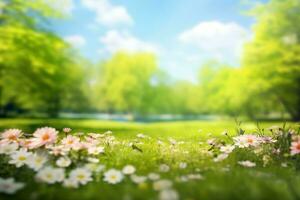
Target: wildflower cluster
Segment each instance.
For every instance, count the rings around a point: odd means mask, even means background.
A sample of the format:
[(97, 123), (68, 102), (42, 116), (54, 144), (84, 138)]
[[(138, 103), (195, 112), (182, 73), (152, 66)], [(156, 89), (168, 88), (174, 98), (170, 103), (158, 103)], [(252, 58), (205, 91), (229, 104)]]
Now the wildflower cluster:
[[(300, 154), (300, 141), (299, 130), (290, 129), (286, 130), (276, 126), (274, 126), (269, 128), (267, 133), (261, 133), (265, 129), (260, 129), (256, 132), (252, 134), (245, 134), (245, 131), (241, 129), (239, 131), (239, 135), (233, 137), (228, 135), (228, 133), (225, 134), (229, 140), (230, 145), (222, 140), (218, 140), (214, 138), (207, 141), (210, 146), (211, 146), (210, 151), (214, 152), (215, 156), (213, 159), (214, 162), (220, 162), (226, 159), (233, 153), (237, 154), (240, 152), (248, 152), (248, 155), (252, 153), (257, 156), (252, 159), (261, 160), (265, 167), (273, 158), (280, 157), (278, 160), (282, 161), (282, 158), (288, 159), (289, 157), (291, 162), (297, 154)], [(236, 164), (246, 167), (254, 167), (257, 165), (254, 161), (246, 160), (239, 160)], [(286, 163), (282, 163), (282, 166), (286, 166)]]
[[(18, 129), (10, 129), (6, 130), (1, 134), (0, 147), (1, 158), (6, 161), (8, 165), (14, 166), (16, 171), (21, 168), (30, 170), (35, 173), (34, 180), (37, 182), (51, 185), (56, 184), (69, 188), (77, 188), (94, 181), (102, 181), (112, 185), (121, 183), (126, 178), (135, 184), (141, 185), (147, 182), (153, 184), (153, 190), (159, 192), (158, 197), (163, 200), (174, 200), (179, 199), (178, 192), (172, 187), (173, 183), (172, 180), (168, 180), (162, 179), (160, 173), (167, 173), (171, 167), (163, 163), (157, 167), (158, 172), (153, 172), (143, 175), (139, 175), (135, 166), (128, 164), (119, 169), (116, 167), (108, 168), (100, 162), (101, 157), (105, 157), (106, 150), (120, 144), (125, 144), (118, 142), (109, 130), (103, 134), (89, 133), (85, 134), (81, 133), (71, 133), (71, 128), (66, 128), (60, 133), (55, 129), (50, 127), (38, 128), (31, 136)], [(13, 194), (26, 186), (26, 182), (18, 182), (11, 176), (6, 178), (0, 178), (0, 192), (8, 194)], [(143, 134), (138, 134), (136, 138), (127, 146), (134, 150), (141, 151), (136, 145), (142, 145), (144, 140), (151, 138)], [(197, 179), (196, 175), (188, 175), (185, 177), (180, 177), (186, 181), (190, 179)], [(173, 148), (178, 143), (173, 139), (169, 139), (170, 147)], [(187, 168), (187, 163), (181, 161), (178, 167), (182, 169)], [(165, 145), (162, 141), (158, 140), (157, 146)]]

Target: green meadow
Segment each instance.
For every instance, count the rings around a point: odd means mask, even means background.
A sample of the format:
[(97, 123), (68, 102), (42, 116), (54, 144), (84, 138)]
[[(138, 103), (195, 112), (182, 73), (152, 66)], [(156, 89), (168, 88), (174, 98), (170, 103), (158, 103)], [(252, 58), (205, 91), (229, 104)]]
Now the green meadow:
[[(209, 121), (175, 122), (145, 123), (103, 121), (93, 120), (35, 119), (5, 119), (0, 122), (1, 129), (17, 127), (21, 129), (26, 133), (30, 133), (42, 125), (54, 127), (60, 130), (65, 127), (70, 127), (74, 136), (78, 132), (93, 132), (101, 134), (110, 130), (117, 141), (114, 145), (105, 147), (105, 153), (96, 157), (101, 161), (97, 165), (104, 165), (106, 170), (112, 168), (121, 170), (127, 164), (133, 165), (136, 169), (136, 174), (140, 176), (146, 176), (150, 173), (158, 173), (161, 179), (171, 180), (173, 189), (177, 191), (178, 199), (188, 200), (205, 199), (224, 199), (228, 200), (241, 199), (249, 200), (266, 199), (299, 199), (300, 176), (296, 169), (292, 159), (287, 157), (280, 160), (274, 157), (265, 167), (263, 163), (262, 156), (243, 149), (239, 152), (233, 153), (225, 160), (221, 162), (213, 162), (213, 155), (207, 154), (211, 146), (207, 143), (207, 139), (216, 138), (228, 143), (232, 143), (231, 136), (236, 136), (238, 127), (245, 130), (247, 134), (256, 133), (260, 129), (270, 136), (270, 132), (266, 128), (276, 125), (283, 126), (283, 122), (263, 122), (258, 124), (251, 122), (244, 122), (239, 126), (233, 121)], [(153, 181), (148, 179), (138, 184), (131, 181), (129, 177), (125, 177), (122, 182), (112, 185), (103, 181), (103, 171), (94, 174), (93, 181), (78, 188), (65, 188), (58, 184), (48, 184), (36, 182), (34, 178), (34, 173), (26, 167), (16, 168), (5, 163), (5, 158), (1, 157), (1, 177), (15, 176), (18, 181), (26, 182), (26, 186), (13, 196), (7, 195), (1, 195), (1, 199), (78, 199), (125, 199), (159, 199), (159, 192), (153, 189)], [(258, 165), (252, 168), (248, 168), (238, 165), (237, 161), (250, 159)], [(162, 172), (159, 167), (163, 164), (169, 166), (169, 170)], [(286, 127), (297, 127), (297, 123), (286, 123)], [(186, 168), (179, 167), (182, 162), (186, 163)], [(139, 133), (144, 134), (145, 138), (138, 138)], [(287, 167), (282, 167), (283, 162), (287, 163)], [(176, 141), (169, 142), (171, 138)], [(128, 144), (134, 143), (134, 147)], [(158, 144), (159, 140), (163, 144)], [(224, 131), (228, 132), (226, 136)]]

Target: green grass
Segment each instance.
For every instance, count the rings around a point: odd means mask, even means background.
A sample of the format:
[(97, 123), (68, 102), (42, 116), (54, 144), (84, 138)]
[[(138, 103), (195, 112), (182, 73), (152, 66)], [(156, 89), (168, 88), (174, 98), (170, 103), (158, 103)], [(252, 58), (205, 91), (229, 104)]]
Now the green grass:
[[(235, 135), (236, 124), (232, 121), (205, 121), (150, 123), (151, 124), (89, 120), (33, 119), (2, 119), (0, 123), (0, 131), (9, 128), (19, 128), (27, 132), (31, 132), (38, 127), (45, 126), (51, 126), (60, 130), (64, 127), (70, 127), (75, 132), (93, 132), (102, 133), (111, 130), (120, 144), (106, 148), (106, 153), (100, 157), (100, 163), (104, 164), (107, 169), (112, 168), (122, 169), (124, 165), (131, 164), (137, 167), (137, 175), (146, 175), (151, 172), (157, 172), (164, 178), (172, 180), (174, 184), (174, 188), (179, 194), (181, 200), (192, 200), (204, 199), (211, 200), (270, 200), (300, 199), (300, 177), (294, 166), (287, 159), (275, 160), (265, 167), (262, 166), (262, 159), (249, 153), (234, 154), (222, 162), (216, 164), (206, 153), (209, 147), (205, 141), (211, 136), (229, 141), (226, 136), (220, 134), (226, 129), (230, 135)], [(30, 184), (13, 196), (0, 195), (0, 199), (68, 199), (72, 200), (83, 199), (124, 200), (157, 199), (158, 193), (153, 190), (151, 181), (147, 181), (145, 184), (137, 185), (133, 183), (127, 178), (122, 182), (116, 185), (110, 185), (102, 181), (102, 175), (98, 174), (96, 179), (100, 181), (90, 183), (77, 189), (66, 189), (58, 185), (49, 185), (37, 183), (33, 180), (33, 173), (25, 167), (16, 170), (13, 166), (4, 164), (4, 158), (1, 156), (0, 171), (0, 177), (15, 177), (19, 181), (23, 181)], [(176, 178), (182, 175), (200, 173), (205, 179), (185, 182), (177, 182)], [(127, 144), (135, 140), (138, 133), (143, 133), (152, 138), (148, 139), (139, 139), (142, 143), (135, 144), (144, 152), (135, 151)], [(259, 165), (254, 168), (244, 168), (238, 165), (237, 160), (253, 160)], [(257, 129), (255, 123), (246, 122), (241, 125), (249, 134)], [(172, 148), (167, 141), (170, 137), (185, 142)], [(171, 170), (166, 173), (159, 172), (158, 168), (161, 163), (169, 165)], [(282, 122), (262, 122), (259, 127), (264, 128), (274, 125), (282, 125)], [(178, 168), (180, 162), (187, 162), (187, 168), (183, 169)], [(288, 162), (289, 167), (285, 168), (280, 167), (281, 162)], [(157, 143), (158, 138), (166, 144), (160, 147)], [(288, 126), (293, 126), (293, 123), (288, 123)]]
[[(110, 130), (117, 136), (121, 138), (131, 138), (135, 136), (139, 133), (144, 133), (153, 137), (166, 138), (170, 137), (180, 139), (191, 139), (207, 137), (208, 132), (214, 135), (219, 135), (225, 130), (234, 135), (236, 131), (236, 124), (233, 120), (229, 121), (198, 121), (176, 122), (167, 122), (145, 123), (121, 122), (94, 120), (72, 119), (2, 119), (0, 122), (0, 131), (9, 128), (16, 128), (16, 127), (28, 132), (32, 132), (37, 128), (44, 126), (49, 126), (61, 129), (68, 126), (77, 132), (94, 132), (101, 133)], [(243, 122), (241, 126), (249, 132), (256, 130), (257, 126), (255, 122)], [(259, 122), (260, 127), (265, 128), (275, 125), (281, 126), (285, 122)], [(287, 123), (288, 126), (294, 123)]]

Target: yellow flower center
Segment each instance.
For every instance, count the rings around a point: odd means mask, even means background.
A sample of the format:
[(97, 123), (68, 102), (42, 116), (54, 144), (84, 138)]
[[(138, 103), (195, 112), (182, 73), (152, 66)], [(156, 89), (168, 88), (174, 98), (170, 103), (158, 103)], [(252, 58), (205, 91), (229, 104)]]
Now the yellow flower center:
[(86, 177), (82, 174), (80, 174), (76, 177), (80, 180), (81, 180), (85, 178)]
[(46, 176), (48, 179), (52, 179), (53, 175), (52, 177), (52, 174), (46, 174)]
[(18, 138), (14, 135), (9, 135), (8, 138), (10, 140), (16, 140)]
[(249, 143), (253, 143), (253, 139), (252, 138), (248, 138), (247, 141)]
[(46, 133), (42, 136), (42, 140), (45, 141), (49, 140), (50, 138), (49, 134), (47, 133)]
[(68, 140), (67, 144), (73, 144), (73, 140)]
[(26, 157), (24, 156), (19, 156), (18, 160), (22, 161), (26, 160)]

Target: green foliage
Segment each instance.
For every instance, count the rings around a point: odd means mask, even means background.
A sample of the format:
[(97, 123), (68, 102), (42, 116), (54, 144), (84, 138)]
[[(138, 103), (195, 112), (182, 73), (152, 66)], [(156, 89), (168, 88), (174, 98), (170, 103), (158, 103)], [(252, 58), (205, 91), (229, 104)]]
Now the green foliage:
[[(300, 26), (299, 24), (300, 18), (299, 14), (300, 10), (300, 2), (297, 0), (286, 0), (282, 1), (278, 0), (272, 0), (267, 4), (259, 7), (253, 11), (254, 15), (258, 22), (254, 27), (255, 34), (253, 39), (250, 43), (246, 45), (243, 60), (243, 66), (249, 71), (248, 78), (252, 80), (253, 88), (251, 92), (252, 95), (260, 97), (261, 107), (269, 106), (265, 102), (269, 103), (272, 100), (272, 110), (279, 110), (283, 108), (293, 119), (298, 120), (300, 119), (300, 64), (299, 56), (300, 50)], [(271, 100), (269, 101), (262, 101), (267, 98)]]
[(76, 56), (70, 52), (70, 48), (62, 39), (50, 32), (41, 29), (43, 25), (39, 19), (57, 15), (53, 8), (45, 1), (21, 1), (16, 0), (12, 1), (5, 1), (3, 11), (0, 17), (0, 97), (0, 115), (5, 115), (8, 110), (18, 109), (45, 112), (52, 116), (56, 116), (59, 110), (64, 109), (64, 104), (66, 109), (77, 107), (65, 101), (76, 102), (82, 100), (81, 105), (84, 101), (83, 88), (78, 86), (82, 86), (87, 76), (81, 76), (85, 73), (81, 62), (70, 58)]
[(157, 71), (157, 67), (154, 55), (144, 53), (132, 54), (132, 55), (120, 52), (116, 54), (109, 60), (101, 64), (101, 73), (98, 93), (102, 96), (99, 97), (100, 103), (100, 108), (109, 112), (134, 113), (138, 113), (142, 114), (147, 112), (151, 104), (153, 89), (151, 81), (154, 79)]
[(290, 117), (296, 121), (300, 119), (300, 62), (299, 58), (300, 48), (300, 27), (299, 23), (300, 3), (298, 0), (273, 0), (265, 4), (260, 4), (251, 11), (252, 15), (256, 18), (257, 22), (254, 27), (254, 35), (251, 41), (247, 43), (244, 49), (242, 61), (242, 66), (239, 68), (228, 67), (212, 61), (205, 63), (201, 68), (199, 79), (200, 83), (200, 100), (205, 109), (201, 111), (208, 113), (224, 114), (234, 116), (238, 116), (243, 114), (253, 119), (271, 115), (273, 113), (281, 113), (282, 118), (287, 112)]

